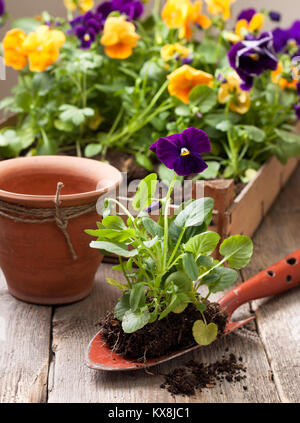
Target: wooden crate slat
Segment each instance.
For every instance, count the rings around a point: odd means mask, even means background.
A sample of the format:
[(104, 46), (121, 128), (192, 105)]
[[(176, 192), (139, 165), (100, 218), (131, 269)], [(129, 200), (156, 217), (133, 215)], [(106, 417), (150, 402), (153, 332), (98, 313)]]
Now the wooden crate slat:
[(299, 159), (295, 158), (290, 159), (286, 165), (283, 165), (273, 156), (259, 171), (256, 178), (248, 184), (225, 213), (223, 233), (225, 237), (230, 235), (241, 234), (252, 236), (273, 203), (275, 199), (297, 166)]

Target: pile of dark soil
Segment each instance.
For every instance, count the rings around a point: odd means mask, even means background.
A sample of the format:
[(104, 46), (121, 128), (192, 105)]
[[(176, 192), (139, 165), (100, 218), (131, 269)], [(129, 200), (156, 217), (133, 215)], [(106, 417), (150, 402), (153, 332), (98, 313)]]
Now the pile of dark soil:
[[(114, 317), (113, 312), (109, 312), (101, 322), (102, 332), (102, 336), (111, 349), (116, 353), (120, 354), (128, 358), (143, 362), (147, 359), (159, 357), (163, 356), (175, 350), (190, 347), (196, 344), (192, 332), (192, 328), (195, 321), (202, 319), (202, 315), (193, 304), (189, 304), (185, 311), (179, 314), (171, 313), (163, 319), (147, 325), (143, 328), (131, 334), (124, 333), (120, 321)], [(217, 324), (219, 330), (218, 335), (223, 334), (227, 321), (227, 313), (220, 309), (219, 303), (213, 303), (207, 302), (207, 308), (204, 314), (207, 323), (213, 323)]]
[[(205, 388), (213, 388), (219, 383), (225, 380), (231, 383), (238, 382), (246, 379), (246, 368), (242, 362), (242, 357), (240, 357), (238, 361), (233, 353), (227, 358), (223, 356), (222, 360), (208, 364), (199, 363), (192, 360), (188, 362), (183, 366), (174, 370), (165, 376), (165, 381), (160, 387), (167, 390), (174, 395), (179, 395), (190, 396), (195, 395), (196, 391), (200, 392)], [(243, 390), (247, 390), (247, 386), (243, 386)]]

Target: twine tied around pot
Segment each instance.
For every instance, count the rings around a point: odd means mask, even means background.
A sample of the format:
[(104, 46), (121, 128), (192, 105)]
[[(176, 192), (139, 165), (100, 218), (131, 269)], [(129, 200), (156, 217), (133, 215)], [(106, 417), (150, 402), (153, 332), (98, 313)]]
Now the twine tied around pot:
[(79, 206), (75, 206), (61, 207), (61, 203), (60, 198), (61, 190), (64, 186), (63, 182), (58, 182), (55, 198), (55, 208), (31, 208), (26, 206), (10, 203), (0, 200), (0, 216), (22, 223), (38, 223), (38, 224), (50, 222), (54, 221), (63, 234), (73, 259), (75, 262), (78, 258), (72, 243), (67, 229), (69, 221), (70, 220), (91, 212), (95, 210), (96, 202), (91, 203)]

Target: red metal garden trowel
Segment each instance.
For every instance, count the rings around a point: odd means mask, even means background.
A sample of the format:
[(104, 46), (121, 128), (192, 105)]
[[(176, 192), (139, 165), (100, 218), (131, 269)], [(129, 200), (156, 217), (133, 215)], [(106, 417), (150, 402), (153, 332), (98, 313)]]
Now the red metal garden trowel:
[[(300, 284), (300, 249), (245, 282), (241, 284), (227, 294), (218, 301), (221, 307), (228, 312), (228, 322), (225, 331), (225, 335), (243, 326), (256, 317), (252, 316), (244, 320), (233, 322), (231, 319), (232, 314), (239, 306), (252, 300), (266, 297), (281, 293), (295, 287)], [(165, 356), (148, 360), (142, 363), (131, 361), (113, 352), (103, 339), (100, 331), (89, 344), (86, 360), (88, 367), (97, 370), (115, 371), (128, 370), (135, 370), (143, 368), (147, 368), (167, 361), (191, 351), (198, 349), (200, 345), (195, 346), (187, 349), (182, 349)]]

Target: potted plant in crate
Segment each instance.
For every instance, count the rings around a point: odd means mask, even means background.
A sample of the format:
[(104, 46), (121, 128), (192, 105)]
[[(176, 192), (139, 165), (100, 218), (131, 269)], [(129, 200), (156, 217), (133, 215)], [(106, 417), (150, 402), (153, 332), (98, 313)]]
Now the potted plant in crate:
[[(220, 183), (210, 183), (213, 179), (255, 184), (258, 178), (276, 187), (270, 198), (265, 199), (265, 192), (261, 192), (256, 204), (264, 203), (265, 213), (296, 165), (297, 159), (287, 160), (300, 154), (300, 136), (292, 132), (299, 115), (297, 59), (300, 39), (300, 26), (298, 20), (287, 30), (276, 28), (270, 32), (264, 31), (265, 21), (270, 18), (278, 27), (279, 14), (250, 9), (241, 12), (233, 29), (227, 24), (232, 1), (206, 0), (207, 12), (202, 1), (180, 0), (156, 1), (151, 17), (143, 18), (143, 3), (139, 0), (110, 0), (93, 9), (93, 1), (69, 1), (64, 2), (69, 10), (68, 19), (55, 18), (44, 12), (39, 19), (23, 19), (13, 22), (13, 29), (6, 34), (3, 43), (5, 63), (19, 70), (19, 82), (14, 91), (14, 95), (2, 101), (1, 107), (18, 115), (16, 126), (5, 125), (0, 134), (0, 153), (2, 157), (12, 157), (17, 155), (56, 154), (62, 152), (106, 159), (133, 178), (155, 171), (166, 180), (166, 168), (158, 162), (148, 147), (159, 137), (176, 133), (192, 126), (207, 132), (212, 142), (212, 151), (204, 156), (209, 168), (199, 175), (193, 175), (194, 179), (208, 180), (208, 193), (214, 197), (218, 220), (218, 231), (223, 235), (234, 229), (223, 223), (230, 218), (224, 214), (235, 198), (231, 182), (225, 182), (219, 194)], [(261, 205), (249, 219), (256, 222), (254, 230), (261, 219)], [(254, 228), (235, 226), (234, 230), (252, 233)], [(260, 170), (264, 164), (272, 170), (271, 174)], [(268, 162), (274, 154), (283, 165), (279, 166), (277, 161)], [(78, 5), (80, 14), (75, 18), (72, 14)], [(228, 198), (219, 205), (218, 196)]]
[[(200, 155), (210, 151), (209, 139), (204, 132), (195, 128), (189, 128), (181, 133), (159, 139), (151, 148), (162, 162), (175, 170), (167, 195), (161, 200), (155, 198), (157, 175), (151, 174), (142, 180), (133, 201), (134, 208), (138, 214), (135, 218), (118, 200), (112, 198), (106, 199), (102, 222), (98, 224), (98, 230), (87, 230), (87, 233), (97, 238), (90, 246), (106, 253), (113, 253), (119, 256), (120, 264), (114, 268), (123, 272), (125, 283), (107, 278), (107, 282), (121, 289), (122, 295), (113, 311), (106, 316), (102, 323), (102, 337), (113, 351), (137, 360), (142, 360), (162, 356), (175, 349), (189, 346), (193, 344), (208, 345), (216, 339), (217, 335), (223, 332), (227, 321), (227, 315), (218, 304), (207, 302), (211, 293), (222, 291), (235, 282), (238, 276), (236, 270), (245, 266), (251, 258), (253, 247), (251, 239), (246, 236), (235, 235), (222, 242), (219, 249), (223, 260), (214, 260), (211, 256), (220, 241), (220, 236), (216, 233), (207, 230), (212, 216), (213, 202), (212, 198), (201, 198), (186, 204), (182, 204), (175, 216), (169, 217), (170, 198), (178, 175), (183, 176), (203, 171), (208, 167)], [(119, 216), (111, 214), (111, 208), (116, 203), (127, 215), (127, 223)], [(148, 214), (155, 208), (160, 210), (157, 223)], [(201, 285), (206, 287), (205, 294), (198, 292)]]

